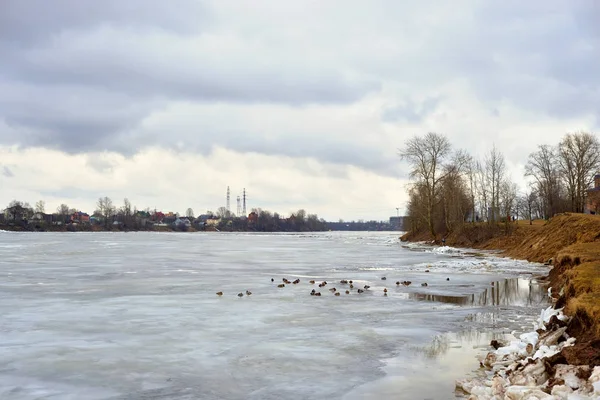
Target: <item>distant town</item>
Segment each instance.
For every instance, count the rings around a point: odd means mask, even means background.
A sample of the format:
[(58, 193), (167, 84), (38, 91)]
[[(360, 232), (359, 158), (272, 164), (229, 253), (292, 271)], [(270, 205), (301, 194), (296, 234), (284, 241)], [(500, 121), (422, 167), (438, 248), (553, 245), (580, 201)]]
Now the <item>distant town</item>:
[(227, 205), (218, 208), (216, 212), (208, 211), (197, 215), (191, 207), (182, 215), (176, 212), (153, 209), (138, 210), (128, 199), (124, 199), (123, 204), (117, 207), (109, 197), (98, 198), (94, 213), (70, 207), (66, 204), (62, 204), (53, 212), (47, 212), (44, 200), (39, 201), (33, 206), (26, 202), (14, 200), (0, 213), (0, 230), (27, 231), (172, 231), (180, 232), (215, 231), (241, 232), (245, 231), (268, 232), (348, 231), (401, 231), (403, 227), (404, 217), (392, 217), (387, 221), (343, 221), (329, 222), (301, 209), (286, 216), (256, 207), (246, 213), (245, 189), (243, 207), (238, 196), (237, 214), (229, 209), (229, 189), (228, 187)]

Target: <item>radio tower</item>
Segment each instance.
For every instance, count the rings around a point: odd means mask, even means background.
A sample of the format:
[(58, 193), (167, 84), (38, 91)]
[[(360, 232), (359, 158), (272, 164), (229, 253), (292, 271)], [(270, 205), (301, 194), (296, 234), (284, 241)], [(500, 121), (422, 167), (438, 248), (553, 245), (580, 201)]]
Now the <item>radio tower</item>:
[(230, 211), (230, 189), (228, 185), (227, 189), (226, 204), (226, 209), (229, 214)]
[(236, 215), (239, 217), (240, 216), (241, 208), (240, 196), (237, 196), (237, 211)]
[(243, 215), (245, 216), (247, 215), (246, 206), (246, 192), (244, 187), (243, 192)]

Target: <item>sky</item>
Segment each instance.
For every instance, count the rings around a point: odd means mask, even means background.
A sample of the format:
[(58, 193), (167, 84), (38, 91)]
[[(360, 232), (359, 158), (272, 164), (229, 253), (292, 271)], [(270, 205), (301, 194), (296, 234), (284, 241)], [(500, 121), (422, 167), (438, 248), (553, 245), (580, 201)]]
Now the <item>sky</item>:
[(198, 214), (225, 205), (227, 185), (231, 188), (231, 209), (236, 212), (236, 198), (246, 188), (248, 209), (258, 207), (285, 214), (301, 208), (329, 220), (383, 220), (402, 212), (407, 202), (408, 166), (398, 159), (398, 150), (408, 138), (432, 131), (447, 135), (455, 149), (464, 149), (479, 159), (495, 145), (505, 155), (510, 177), (521, 185), (527, 156), (541, 144), (556, 144), (565, 133), (582, 130), (598, 132), (600, 109), (600, 3), (593, 0), (499, 1), (300, 0), (293, 2), (274, 0), (103, 0), (1, 0), (0, 13), (0, 209), (16, 198), (33, 204), (43, 198), (48, 213), (62, 203), (92, 213), (99, 197), (110, 196), (118, 207), (126, 196), (137, 207), (184, 213), (190, 207)]

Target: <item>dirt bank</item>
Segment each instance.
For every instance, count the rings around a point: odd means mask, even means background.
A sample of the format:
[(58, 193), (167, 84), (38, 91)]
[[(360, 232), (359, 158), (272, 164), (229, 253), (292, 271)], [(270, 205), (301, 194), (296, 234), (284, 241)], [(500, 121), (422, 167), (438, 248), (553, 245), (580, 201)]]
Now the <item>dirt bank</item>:
[[(557, 215), (547, 222), (539, 221), (532, 225), (524, 222), (493, 226), (485, 224), (466, 225), (445, 236), (446, 244), (451, 246), (501, 250), (504, 256), (549, 264), (549, 273), (548, 277), (557, 308), (565, 307), (565, 313), (572, 317), (567, 330), (568, 335), (577, 337), (576, 345), (563, 351), (563, 355), (569, 364), (586, 364), (593, 366), (600, 365), (600, 216), (567, 213)], [(403, 240), (414, 241), (433, 240), (426, 232), (404, 234)]]

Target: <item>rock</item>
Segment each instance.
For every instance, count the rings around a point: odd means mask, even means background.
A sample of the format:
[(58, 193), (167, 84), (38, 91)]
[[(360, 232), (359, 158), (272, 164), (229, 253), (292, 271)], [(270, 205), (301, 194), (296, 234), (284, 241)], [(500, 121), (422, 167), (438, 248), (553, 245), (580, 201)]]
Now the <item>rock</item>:
[(491, 394), (495, 396), (503, 396), (505, 392), (505, 387), (507, 383), (504, 378), (501, 377), (497, 375), (492, 379), (492, 384), (491, 389), (492, 393)]
[(547, 325), (549, 329), (554, 330), (558, 328), (566, 327), (567, 326), (567, 322), (559, 319), (556, 315), (552, 315)]
[(509, 400), (555, 400), (552, 396), (544, 392), (540, 388), (521, 386), (509, 386), (506, 390), (504, 399)]
[(551, 393), (552, 395), (557, 397), (560, 399), (567, 399), (569, 395), (573, 393), (573, 391), (570, 387), (563, 384), (564, 385), (556, 385), (552, 388)]
[(527, 354), (532, 354), (533, 350), (534, 350), (534, 346), (530, 343), (528, 343), (526, 347), (526, 350)]
[(575, 366), (562, 364), (556, 366), (556, 371), (554, 377), (555, 380), (561, 379), (566, 383), (564, 384), (574, 390), (576, 390), (586, 385), (586, 382), (582, 380), (578, 377), (583, 371), (589, 371), (589, 366)]
[(553, 331), (552, 330), (549, 334), (541, 336), (540, 339), (540, 346), (544, 345), (547, 346), (551, 346), (557, 344), (558, 340), (561, 336), (563, 336), (566, 331), (566, 326)]
[(566, 364), (567, 362), (566, 358), (561, 354), (563, 353), (557, 353), (557, 354), (544, 358), (543, 360), (546, 372), (549, 376), (554, 376), (555, 372), (555, 366), (559, 364)]
[(493, 348), (497, 350), (498, 348), (506, 346), (506, 344), (505, 342), (494, 339), (490, 342), (490, 346), (495, 347)]
[(495, 353), (491, 352), (489, 352), (486, 356), (483, 362), (483, 365), (488, 368), (491, 368), (494, 362), (495, 363), (497, 361), (497, 357)]

